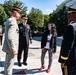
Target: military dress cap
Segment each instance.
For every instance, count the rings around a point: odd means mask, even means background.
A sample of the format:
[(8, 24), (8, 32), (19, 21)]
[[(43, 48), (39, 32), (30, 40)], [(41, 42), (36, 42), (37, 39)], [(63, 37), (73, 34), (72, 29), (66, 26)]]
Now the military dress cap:
[(72, 13), (76, 13), (76, 9), (72, 8), (68, 8), (68, 14)]
[(20, 18), (28, 19), (27, 15), (22, 15), (22, 17)]
[(22, 9), (21, 8), (20, 6), (16, 5), (14, 5), (12, 9), (13, 10), (14, 10), (20, 13)]

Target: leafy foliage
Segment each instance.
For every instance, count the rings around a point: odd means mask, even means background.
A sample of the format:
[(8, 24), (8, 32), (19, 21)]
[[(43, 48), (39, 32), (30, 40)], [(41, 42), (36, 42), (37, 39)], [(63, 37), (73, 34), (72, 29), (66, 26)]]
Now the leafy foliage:
[(23, 8), (22, 9), (21, 15), (22, 14), (26, 14), (27, 8), (24, 4), (23, 2), (16, 0), (10, 0), (6, 1), (6, 0), (5, 1), (3, 5), (4, 8), (7, 15), (10, 16), (11, 14), (11, 12), (13, 5), (18, 5)]
[(58, 34), (58, 35), (62, 35), (65, 29), (65, 28), (68, 24), (67, 15), (66, 8), (63, 4), (63, 6), (58, 6), (58, 8), (54, 11), (52, 11), (54, 12), (49, 15), (50, 17), (50, 21), (55, 23), (57, 28)]
[(2, 5), (0, 3), (0, 25), (2, 25), (3, 27), (5, 20), (6, 22), (7, 16)]
[(44, 15), (44, 30), (46, 28), (50, 18), (49, 15)]
[(31, 26), (33, 30), (37, 30), (39, 28), (43, 27), (44, 23), (44, 17), (41, 10), (33, 8), (32, 8), (30, 13), (28, 14), (29, 20), (28, 21)]

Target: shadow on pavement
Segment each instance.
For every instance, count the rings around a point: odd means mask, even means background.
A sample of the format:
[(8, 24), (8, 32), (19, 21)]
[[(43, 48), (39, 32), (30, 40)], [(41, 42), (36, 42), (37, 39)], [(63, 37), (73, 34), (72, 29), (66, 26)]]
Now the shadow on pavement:
[(62, 39), (63, 38), (57, 38), (57, 46), (61, 47)]
[(41, 42), (41, 37), (33, 37), (33, 40), (35, 40), (39, 42)]
[[(13, 75), (26, 75), (25, 70), (26, 69), (13, 69)], [(4, 74), (4, 61), (0, 61), (0, 65), (1, 69), (0, 74)], [(14, 65), (18, 65), (17, 61), (16, 63), (15, 61)]]
[[(13, 72), (14, 72), (13, 75), (26, 75), (25, 71), (21, 69), (18, 70), (18, 69), (13, 69)], [(1, 71), (0, 74), (4, 74), (4, 71)], [(14, 71), (15, 70), (15, 73)]]
[[(0, 64), (1, 70), (5, 70), (3, 69), (4, 67), (4, 61), (0, 61)], [(0, 71), (0, 74), (4, 74), (4, 71)]]
[[(16, 62), (13, 64), (18, 66), (18, 62)], [(22, 64), (22, 63), (21, 62), (21, 64)]]
[(1, 71), (0, 74), (4, 74), (4, 71)]
[(4, 61), (0, 61), (0, 67), (4, 67)]
[(27, 69), (13, 69), (13, 73), (14, 71), (13, 75), (26, 75), (25, 70)]
[(42, 49), (39, 47), (29, 47), (29, 49)]
[(24, 71), (28, 74), (32, 74), (39, 73), (47, 71), (45, 70), (39, 71), (39, 68), (34, 68), (36, 69), (28, 69)]

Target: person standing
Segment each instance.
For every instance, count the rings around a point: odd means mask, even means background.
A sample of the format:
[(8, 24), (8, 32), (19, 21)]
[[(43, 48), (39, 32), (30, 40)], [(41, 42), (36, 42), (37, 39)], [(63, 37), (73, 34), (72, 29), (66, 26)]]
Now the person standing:
[(61, 62), (61, 66), (63, 74), (64, 75), (76, 75), (76, 9), (70, 8), (68, 8), (68, 18), (69, 24), (66, 28), (65, 33), (64, 31), (63, 37), (61, 49), (59, 58), (58, 62), (59, 61), (60, 64)]
[(32, 37), (30, 27), (27, 23), (28, 17), (26, 15), (22, 15), (21, 19), (22, 17), (22, 23), (19, 24), (19, 47), (17, 61), (18, 59), (18, 66), (21, 66), (21, 56), (23, 51), (24, 51), (23, 58), (23, 64), (26, 65), (27, 65), (27, 59), (28, 55), (29, 41), (29, 39), (31, 44), (32, 42)]
[(0, 25), (0, 41), (2, 46), (2, 39), (4, 31), (3, 30), (2, 25)]
[(16, 56), (18, 52), (18, 46), (19, 42), (18, 44), (19, 38), (19, 30), (17, 22), (18, 18), (19, 20), (21, 8), (18, 6), (14, 5), (11, 12), (12, 12), (12, 14), (10, 18), (6, 21), (5, 28), (5, 35), (4, 42), (2, 50), (7, 53), (6, 54), (5, 58), (6, 56), (5, 60), (4, 73), (4, 75), (12, 75), (12, 67), (14, 63)]
[(46, 71), (48, 74), (50, 72), (50, 68), (52, 63), (52, 53), (56, 53), (56, 39), (57, 35), (56, 28), (55, 24), (51, 23), (48, 23), (48, 30), (45, 31), (42, 36), (41, 43), (42, 54), (41, 55), (41, 68), (39, 69), (40, 71), (45, 68), (44, 63), (44, 58), (47, 51), (48, 51), (49, 59), (49, 63), (48, 67)]

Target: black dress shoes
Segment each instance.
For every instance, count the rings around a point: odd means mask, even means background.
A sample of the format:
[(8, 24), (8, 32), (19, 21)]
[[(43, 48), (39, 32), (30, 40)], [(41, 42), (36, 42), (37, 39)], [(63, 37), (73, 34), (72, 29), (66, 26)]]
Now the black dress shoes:
[(25, 62), (22, 63), (26, 66), (28, 64)]
[(21, 67), (22, 66), (20, 61), (19, 63), (18, 61), (18, 66)]

